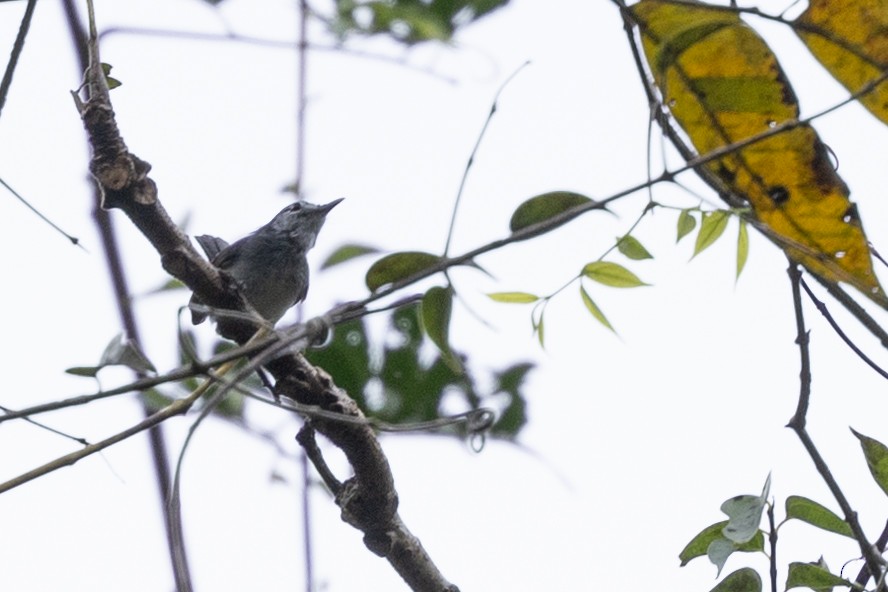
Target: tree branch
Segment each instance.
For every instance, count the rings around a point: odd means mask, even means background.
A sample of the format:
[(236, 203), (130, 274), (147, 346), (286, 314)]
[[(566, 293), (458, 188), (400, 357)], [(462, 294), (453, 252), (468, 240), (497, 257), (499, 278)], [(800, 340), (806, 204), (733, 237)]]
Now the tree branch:
[(796, 412), (787, 426), (794, 430), (813, 462), (818, 472), (833, 495), (843, 512), (845, 520), (849, 525), (858, 543), (867, 568), (873, 573), (881, 573), (882, 560), (879, 554), (867, 539), (859, 522), (856, 511), (854, 511), (806, 429), (806, 416), (810, 401), (811, 383), (809, 344), (809, 334), (804, 323), (800, 285), (801, 273), (796, 263), (790, 262), (788, 272), (791, 282), (797, 329), (796, 342), (799, 346), (801, 360), (800, 383), (800, 392)]
[[(199, 256), (181, 231), (169, 218), (158, 199), (156, 186), (148, 176), (150, 166), (130, 152), (119, 133), (98, 58), (96, 43), (93, 37), (90, 67), (87, 74), (88, 100), (81, 107), (81, 114), (93, 151), (90, 169), (102, 190), (102, 208), (118, 208), (124, 211), (160, 254), (163, 268), (193, 289), (201, 300), (212, 306), (227, 309), (244, 310), (245, 306), (234, 286), (224, 281), (216, 269)], [(336, 500), (341, 509), (343, 520), (363, 531), (365, 544), (375, 553), (386, 558), (415, 590), (457, 590), (443, 576), (397, 515), (398, 499), (389, 465), (372, 428), (365, 424), (317, 419), (313, 422), (314, 427), (344, 452), (355, 474), (345, 482)], [(265, 364), (276, 380), (275, 392), (301, 403), (359, 418), (364, 416), (356, 404), (323, 370), (313, 367), (299, 354), (285, 353)], [(242, 320), (220, 318), (216, 327), (221, 334), (241, 344), (246, 343), (256, 331), (253, 325)]]

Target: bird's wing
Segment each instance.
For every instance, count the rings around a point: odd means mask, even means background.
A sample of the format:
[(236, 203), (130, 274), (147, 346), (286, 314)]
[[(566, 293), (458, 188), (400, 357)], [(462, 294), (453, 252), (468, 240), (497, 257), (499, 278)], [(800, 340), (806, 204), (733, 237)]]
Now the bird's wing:
[(195, 239), (201, 247), (209, 260), (218, 265), (214, 260), (225, 248), (229, 246), (227, 242), (221, 238), (210, 235), (200, 235), (195, 237)]

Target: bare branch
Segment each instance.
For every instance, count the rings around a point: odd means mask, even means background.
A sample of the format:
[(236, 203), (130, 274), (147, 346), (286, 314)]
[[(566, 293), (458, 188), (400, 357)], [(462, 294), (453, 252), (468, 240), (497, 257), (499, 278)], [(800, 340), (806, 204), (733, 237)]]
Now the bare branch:
[(843, 512), (845, 520), (849, 525), (863, 556), (870, 573), (882, 573), (882, 560), (880, 555), (867, 539), (859, 522), (856, 511), (854, 511), (806, 428), (806, 416), (810, 399), (811, 387), (811, 379), (809, 345), (809, 335), (804, 322), (800, 289), (801, 273), (796, 263), (791, 262), (788, 269), (791, 282), (797, 329), (796, 342), (799, 346), (801, 360), (800, 383), (800, 392), (796, 412), (787, 426), (794, 430), (823, 480), (833, 495)]

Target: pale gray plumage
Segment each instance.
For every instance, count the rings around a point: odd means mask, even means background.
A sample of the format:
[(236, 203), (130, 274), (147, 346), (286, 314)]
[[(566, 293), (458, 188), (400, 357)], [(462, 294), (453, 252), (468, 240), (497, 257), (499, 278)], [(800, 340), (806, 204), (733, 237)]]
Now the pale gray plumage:
[[(285, 207), (268, 223), (249, 235), (229, 245), (222, 239), (209, 235), (203, 235), (195, 237), (211, 262), (235, 280), (242, 294), (261, 316), (272, 323), (277, 322), (287, 310), (305, 298), (309, 284), (309, 271), (306, 254), (315, 245), (315, 241), (329, 211), (340, 202), (341, 198), (324, 205), (316, 205), (304, 202), (296, 202)], [(195, 325), (206, 319), (205, 313), (192, 310), (192, 320)], [(191, 303), (201, 303), (193, 295)]]

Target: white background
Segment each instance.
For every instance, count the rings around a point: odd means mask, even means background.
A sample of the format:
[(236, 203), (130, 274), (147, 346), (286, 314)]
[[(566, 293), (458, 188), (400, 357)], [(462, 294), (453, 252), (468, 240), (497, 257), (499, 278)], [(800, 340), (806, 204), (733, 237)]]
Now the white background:
[[(734, 283), (735, 222), (717, 245), (689, 263), (693, 239), (675, 245), (676, 212), (663, 210), (645, 219), (635, 234), (656, 255), (653, 261), (626, 264), (653, 286), (628, 291), (588, 286), (619, 333), (615, 337), (587, 314), (573, 285), (548, 306), (546, 350), (531, 337), (528, 307), (490, 303), (484, 293), (505, 290), (552, 293), (627, 230), (648, 198), (643, 192), (620, 201), (613, 216), (594, 212), (551, 235), (481, 258), (495, 280), (471, 270), (455, 272), (456, 288), (489, 328), (458, 304), (451, 333), (455, 348), (471, 353), (478, 374), (527, 359), (538, 363), (527, 386), (530, 422), (516, 445), (491, 441), (479, 455), (449, 438), (383, 435), (401, 499), (400, 513), (447, 576), (464, 591), (566, 589), (656, 585), (660, 589), (709, 590), (715, 583), (715, 568), (703, 557), (680, 569), (677, 554), (697, 531), (723, 518), (718, 505), (733, 494), (758, 493), (769, 470), (780, 517), (785, 496), (802, 493), (838, 510), (787, 423), (798, 394), (798, 353), (785, 259), (778, 250), (754, 234), (747, 271)], [(316, 264), (344, 242), (362, 242), (388, 250), (442, 250), (459, 179), (498, 86), (525, 60), (533, 61), (506, 89), (469, 177), (455, 235), (454, 254), (505, 235), (513, 208), (532, 195), (561, 188), (602, 198), (646, 179), (647, 108), (617, 11), (608, 1), (517, 2), (459, 34), (453, 47), (430, 44), (408, 52), (383, 41), (359, 42), (349, 47), (398, 58), (437, 74), (429, 75), (384, 61), (325, 51), (311, 53), (305, 190), (313, 203), (347, 197), (332, 213), (311, 259)], [(83, 131), (69, 93), (80, 81), (59, 2), (43, 1), (38, 9), (0, 124), (0, 176), (81, 240), (88, 252), (72, 247), (7, 194), (1, 202), (5, 383), (0, 403), (13, 409), (95, 390), (95, 383), (63, 374), (68, 366), (95, 364), (106, 343), (121, 330), (94, 226)], [(124, 85), (111, 93), (123, 135), (133, 152), (151, 163), (163, 203), (176, 221), (190, 217), (188, 231), (237, 238), (266, 222), (284, 204), (295, 167), (295, 53), (285, 49), (116, 34), (103, 39), (103, 57)], [(173, 589), (145, 437), (137, 438), (10, 492), (0, 499), (0, 588), (16, 592)], [(183, 488), (186, 535), (197, 590), (304, 590), (298, 464), (231, 426), (214, 420), (201, 427), (186, 458)], [(881, 530), (888, 506), (871, 479), (848, 426), (885, 441), (885, 384), (840, 343), (809, 304), (814, 380), (809, 425), (873, 541)], [(227, 0), (219, 13), (198, 0), (98, 0), (99, 27), (130, 26), (223, 33), (223, 17), (237, 32), (281, 40), (294, 40), (297, 18), (291, 2)], [(886, 129), (864, 110), (853, 104), (815, 124), (837, 156), (869, 235), (878, 248), (886, 232), (884, 173)], [(368, 552), (320, 487), (312, 492), (312, 527), (318, 589), (336, 591), (405, 589), (389, 565)], [(847, 96), (811, 58), (790, 30), (755, 21), (776, 49), (808, 115)], [(77, 446), (21, 421), (0, 424), (0, 479), (10, 478)], [(96, 442), (138, 421), (141, 411), (131, 395), (39, 418), (57, 428)], [(176, 313), (187, 293), (135, 300), (148, 355), (161, 370), (175, 366)], [(798, 523), (780, 529), (779, 565), (825, 556), (835, 571), (858, 554), (854, 543)], [(133, 294), (144, 294), (167, 280), (153, 251), (122, 214), (113, 212)], [(364, 261), (314, 276), (305, 314), (319, 314), (336, 302), (363, 297)], [(249, 420), (274, 432), (289, 454), (297, 454), (293, 419), (253, 405)], [(0, 47), (11, 47), (24, 2), (0, 2)], [(700, 203), (693, 194), (657, 187), (655, 199), (685, 208)], [(764, 556), (731, 556), (725, 573), (749, 564), (766, 574)], [(177, 418), (166, 429), (176, 453), (190, 420)], [(107, 369), (100, 377), (105, 388), (125, 381), (129, 374)], [(851, 327), (857, 342), (882, 359), (876, 344)], [(653, 175), (663, 166), (655, 133)], [(329, 43), (319, 28), (312, 39)]]

